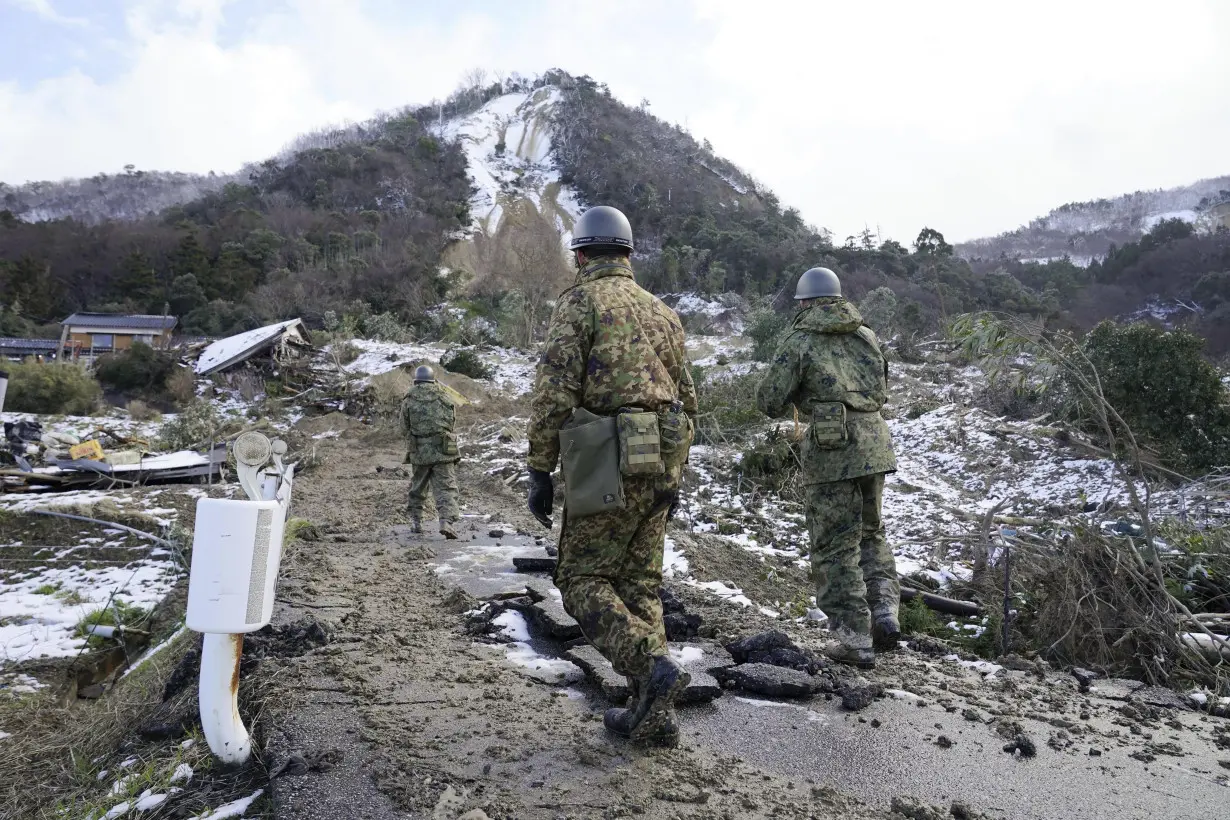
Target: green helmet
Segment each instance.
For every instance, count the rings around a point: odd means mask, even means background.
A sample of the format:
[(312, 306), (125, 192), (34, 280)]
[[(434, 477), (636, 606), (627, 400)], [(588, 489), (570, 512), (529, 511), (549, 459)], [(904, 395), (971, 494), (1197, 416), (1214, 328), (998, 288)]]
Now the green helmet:
[(798, 280), (794, 301), (823, 297), (834, 297), (841, 296), (841, 286), (839, 278), (832, 270), (822, 267), (815, 267), (803, 273)]
[(414, 376), (414, 383), (427, 382), (435, 382), (435, 377), (433, 369), (429, 366), (425, 365), (417, 366)]
[(623, 212), (611, 206), (596, 206), (584, 212), (573, 227), (573, 238), (569, 244), (570, 251), (592, 246), (617, 246), (630, 250), (634, 250), (632, 229), (629, 221)]

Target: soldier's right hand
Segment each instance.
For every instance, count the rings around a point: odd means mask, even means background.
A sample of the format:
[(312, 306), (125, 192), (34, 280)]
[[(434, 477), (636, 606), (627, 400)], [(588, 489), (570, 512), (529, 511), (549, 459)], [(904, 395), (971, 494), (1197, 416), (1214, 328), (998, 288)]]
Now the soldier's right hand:
[(528, 470), (530, 483), (528, 494), (528, 508), (538, 521), (549, 529), (553, 526), (553, 522), (550, 516), (553, 510), (554, 492), (553, 482), (550, 473), (531, 468)]

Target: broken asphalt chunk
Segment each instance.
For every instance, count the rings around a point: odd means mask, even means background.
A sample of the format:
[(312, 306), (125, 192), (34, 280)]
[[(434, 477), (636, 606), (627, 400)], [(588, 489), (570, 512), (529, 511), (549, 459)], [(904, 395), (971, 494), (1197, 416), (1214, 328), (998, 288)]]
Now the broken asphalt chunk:
[(556, 640), (567, 641), (583, 636), (580, 626), (564, 609), (562, 603), (553, 596), (549, 596), (531, 606), (528, 612), (538, 631)]
[(772, 630), (743, 638), (725, 646), (737, 663), (761, 663), (815, 674), (827, 667), (827, 662), (811, 651), (799, 647), (785, 634), (779, 631)]
[[(717, 679), (708, 671), (708, 667), (716, 661), (715, 647), (695, 644), (672, 645), (672, 654), (691, 674), (691, 682), (678, 697), (678, 703), (704, 703), (721, 696), (722, 691)], [(562, 657), (580, 667), (590, 679), (598, 683), (606, 697), (614, 704), (621, 705), (627, 700), (630, 690), (626, 678), (616, 672), (603, 655), (593, 646), (586, 645), (567, 650)]]
[(735, 687), (745, 691), (772, 697), (809, 697), (827, 688), (826, 681), (799, 670), (762, 663), (747, 663), (736, 666), (713, 669), (715, 677), (724, 684), (728, 682)]
[(512, 560), (514, 567), (520, 572), (541, 572), (554, 573), (557, 563), (557, 559), (549, 556), (514, 556)]
[(860, 711), (868, 706), (879, 696), (883, 693), (883, 686), (859, 678), (846, 684), (840, 691), (842, 708), (848, 711)]

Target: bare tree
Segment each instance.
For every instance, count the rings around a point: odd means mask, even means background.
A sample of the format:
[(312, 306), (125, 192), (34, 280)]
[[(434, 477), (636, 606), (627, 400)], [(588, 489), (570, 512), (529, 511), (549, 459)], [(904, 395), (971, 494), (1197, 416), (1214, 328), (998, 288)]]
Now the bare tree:
[(570, 277), (558, 234), (545, 219), (537, 219), (513, 236), (509, 244), (509, 269), (512, 273), (509, 290), (520, 294), (521, 300), (518, 311), (516, 341), (522, 346), (528, 348), (533, 346), (541, 328), (547, 318), (547, 305), (563, 288)]

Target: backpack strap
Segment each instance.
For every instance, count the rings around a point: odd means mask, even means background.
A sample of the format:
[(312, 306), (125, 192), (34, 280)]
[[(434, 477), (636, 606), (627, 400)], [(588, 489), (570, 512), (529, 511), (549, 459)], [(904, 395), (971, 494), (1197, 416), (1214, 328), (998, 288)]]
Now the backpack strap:
[(884, 377), (886, 385), (888, 381), (888, 362), (879, 345), (874, 332), (870, 327), (865, 324), (859, 327), (854, 333), (865, 342), (881, 359), (883, 363)]

